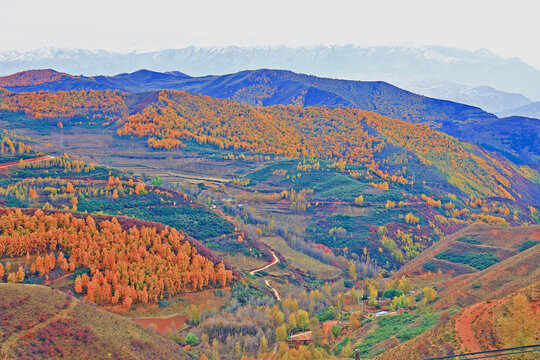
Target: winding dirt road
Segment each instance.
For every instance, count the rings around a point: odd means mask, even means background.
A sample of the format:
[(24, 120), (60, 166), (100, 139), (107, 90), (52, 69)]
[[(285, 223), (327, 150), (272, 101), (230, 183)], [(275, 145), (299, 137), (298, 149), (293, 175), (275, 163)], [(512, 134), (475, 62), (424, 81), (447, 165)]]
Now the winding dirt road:
[(266, 279), (265, 278), (265, 283), (273, 292), (275, 296), (278, 301), (281, 301), (281, 298), (279, 294), (275, 288), (274, 288), (270, 285), (268, 280)]
[(490, 317), (490, 310), (492, 310), (496, 302), (491, 303), (481, 302), (464, 309), (463, 311), (456, 320), (455, 329), (457, 334), (461, 340), (461, 350), (464, 352), (474, 352), (487, 350), (481, 344), (487, 345), (488, 349), (494, 349), (488, 344), (482, 341), (481, 334), (475, 330), (475, 326), (482, 318), (486, 316)]
[(262, 267), (251, 271), (250, 274), (251, 275), (255, 275), (255, 273), (265, 270), (270, 267), (280, 262), (279, 258), (276, 255), (272, 250), (271, 253), (273, 257), (273, 261), (270, 263)]
[[(273, 257), (273, 261), (266, 265), (260, 268), (250, 271), (249, 275), (255, 275), (255, 273), (265, 270), (274, 265), (280, 262), (279, 258), (276, 255), (272, 250), (271, 253)], [(274, 295), (278, 301), (281, 301), (281, 297), (276, 289), (272, 287), (267, 279), (265, 279), (265, 284), (271, 289), (274, 294)]]

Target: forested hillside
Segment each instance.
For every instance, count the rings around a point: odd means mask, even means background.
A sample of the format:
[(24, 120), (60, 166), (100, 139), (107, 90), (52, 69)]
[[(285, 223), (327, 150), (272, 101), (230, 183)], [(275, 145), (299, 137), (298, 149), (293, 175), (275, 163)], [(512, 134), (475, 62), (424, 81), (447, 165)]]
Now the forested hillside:
[[(146, 70), (112, 76), (76, 77), (48, 70), (38, 70), (20, 73), (0, 79), (0, 87), (4, 87), (16, 92), (43, 91), (53, 92), (75, 90), (120, 90), (125, 92), (138, 93), (166, 89), (173, 89), (225, 99), (229, 99), (255, 106), (287, 105), (310, 106), (349, 107), (370, 111), (393, 118), (415, 123), (423, 123), (456, 137), (461, 138), (476, 144), (488, 146), (519, 163), (539, 163), (539, 121), (518, 117), (500, 119), (476, 107), (448, 101), (421, 96), (380, 81), (355, 81), (324, 78), (295, 73), (289, 71), (260, 69), (216, 76), (191, 77), (179, 72), (158, 73)], [(522, 128), (533, 129), (526, 132), (516, 130)]]
[[(225, 101), (173, 91), (161, 91), (155, 105), (151, 105), (139, 113), (130, 116), (119, 131), (118, 135), (135, 135), (149, 138), (149, 146), (162, 148), (182, 146), (181, 139), (193, 139), (200, 143), (207, 143), (222, 149), (238, 149), (255, 152), (276, 154), (295, 158), (308, 156), (322, 158), (346, 164), (363, 164), (377, 174), (380, 179), (407, 184), (415, 181), (398, 173), (388, 173), (385, 156), (390, 156), (387, 143), (409, 149), (423, 165), (436, 167), (446, 177), (448, 182), (468, 195), (479, 196), (495, 196), (513, 199), (519, 198), (532, 200), (538, 196), (538, 185), (534, 185), (518, 173), (511, 163), (478, 147), (460, 141), (422, 125), (415, 125), (369, 112), (348, 108), (281, 106), (258, 108), (230, 101)], [(524, 193), (515, 190), (522, 188)]]

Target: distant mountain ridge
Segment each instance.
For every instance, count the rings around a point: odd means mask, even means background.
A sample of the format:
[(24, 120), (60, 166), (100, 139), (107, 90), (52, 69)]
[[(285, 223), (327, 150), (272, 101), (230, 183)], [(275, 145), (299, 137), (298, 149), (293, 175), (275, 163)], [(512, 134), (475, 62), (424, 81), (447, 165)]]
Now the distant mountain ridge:
[(505, 116), (518, 115), (524, 115), (510, 110), (531, 104), (533, 101), (519, 93), (514, 93), (504, 92), (489, 86), (470, 86), (447, 81), (414, 80), (404, 81), (394, 80), (392, 84), (415, 93), (434, 98), (448, 100), (481, 108), (491, 113), (497, 114), (504, 112)]
[[(229, 99), (257, 106), (284, 105), (343, 107), (353, 107), (414, 123), (424, 123), (452, 135), (503, 153), (517, 163), (540, 164), (540, 120), (512, 116), (511, 121), (507, 121), (473, 106), (421, 96), (380, 81), (357, 81), (330, 79), (295, 73), (290, 71), (261, 69), (259, 70), (247, 70), (232, 74), (192, 77), (180, 72), (159, 73), (147, 70), (140, 70), (130, 74), (125, 73), (113, 76), (64, 76), (58, 80), (26, 86), (7, 86), (8, 90), (16, 92), (76, 90), (88, 89), (101, 90), (119, 90), (132, 93), (148, 92), (165, 89), (179, 90), (224, 99)], [(34, 76), (42, 78), (39, 72), (33, 71)], [(43, 70), (49, 77), (52, 70)], [(1, 83), (7, 78), (0, 78)]]
[(0, 53), (0, 76), (33, 68), (52, 68), (72, 74), (98, 75), (111, 75), (145, 68), (160, 72), (181, 69), (191, 75), (198, 76), (209, 74), (223, 75), (247, 69), (276, 68), (328, 77), (350, 79), (377, 79), (395, 83), (399, 79), (428, 79), (434, 81), (450, 81), (471, 86), (490, 86), (503, 91), (522, 94), (534, 100), (540, 100), (540, 70), (516, 58), (503, 58), (484, 49), (473, 51), (437, 46), (404, 45), (400, 46), (373, 46), (335, 45), (331, 46), (307, 46), (294, 48), (285, 46), (265, 47), (240, 47), (234, 46), (201, 48), (192, 46), (180, 49), (173, 49), (142, 53), (117, 53), (101, 50), (43, 48), (31, 51), (8, 51)]
[(526, 105), (511, 109), (504, 110), (499, 113), (502, 116), (509, 116), (513, 115), (520, 116), (536, 118), (540, 118), (540, 101), (532, 103)]
[[(430, 122), (441, 123), (445, 121), (466, 121), (471, 119), (482, 120), (497, 119), (494, 115), (475, 107), (443, 100), (434, 99), (415, 94), (381, 81), (357, 81), (322, 78), (281, 70), (258, 69), (217, 76), (191, 77), (180, 72), (170, 73), (163, 73), (146, 70), (140, 70), (129, 74), (125, 73), (113, 76), (96, 76), (92, 77), (68, 76), (46, 82), (19, 86), (3, 86), (8, 90), (18, 92), (51, 91), (91, 89), (96, 90), (118, 90), (135, 93), (167, 89), (187, 91), (224, 99), (230, 99), (258, 106), (282, 105), (293, 104), (303, 106), (355, 107), (411, 122)], [(35, 70), (30, 73), (37, 77), (44, 77)], [(48, 74), (54, 70), (42, 70)], [(6, 78), (0, 78), (1, 85)]]

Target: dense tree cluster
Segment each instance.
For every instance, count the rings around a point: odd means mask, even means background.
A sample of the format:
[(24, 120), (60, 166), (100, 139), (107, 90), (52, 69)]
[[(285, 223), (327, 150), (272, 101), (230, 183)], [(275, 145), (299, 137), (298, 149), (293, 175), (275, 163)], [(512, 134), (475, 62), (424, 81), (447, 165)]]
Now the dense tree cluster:
[(19, 154), (19, 155), (31, 153), (33, 151), (31, 145), (26, 144), (22, 141), (14, 140), (7, 136), (3, 136), (0, 147), (0, 153), (2, 156)]
[(184, 145), (180, 140), (177, 139), (165, 138), (166, 139), (149, 138), (147, 142), (150, 147), (157, 149), (165, 149), (167, 150), (175, 148), (180, 148), (185, 147), (185, 143)]
[(118, 132), (121, 135), (132, 135), (178, 139), (193, 139), (200, 143), (213, 145), (223, 149), (237, 149), (265, 153), (272, 153), (296, 158), (309, 156), (327, 158), (344, 158), (351, 162), (371, 162), (373, 153), (382, 150), (384, 143), (369, 135), (358, 120), (369, 113), (353, 109), (331, 109), (323, 107), (302, 108), (294, 106), (277, 106), (265, 108), (257, 108), (231, 101), (227, 101), (175, 91), (164, 90), (159, 93), (159, 106), (151, 106), (136, 114), (132, 115)]
[(102, 117), (112, 120), (117, 119), (125, 115), (127, 108), (123, 98), (120, 93), (112, 91), (105, 91), (83, 90), (77, 91), (73, 90), (71, 91), (60, 91), (55, 93), (43, 92), (15, 93), (4, 91), (0, 91), (0, 109), (3, 109), (15, 112), (23, 112), (28, 116), (37, 119), (67, 119), (76, 117), (89, 118)]
[[(158, 103), (128, 117), (126, 123), (118, 131), (118, 135), (132, 135), (160, 139), (149, 141), (153, 144), (163, 144), (162, 148), (175, 147), (181, 139), (191, 139), (203, 144), (209, 144), (221, 148), (276, 154), (294, 158), (309, 157), (333, 159), (337, 167), (344, 171), (347, 164), (366, 164), (381, 180), (404, 184), (413, 183), (400, 174), (392, 174), (382, 169), (383, 163), (378, 155), (389, 142), (412, 151), (423, 165), (437, 167), (448, 179), (450, 183), (475, 196), (498, 196), (514, 198), (511, 182), (514, 175), (509, 165), (477, 147), (467, 144), (421, 124), (413, 124), (379, 115), (371, 112), (350, 108), (339, 108), (284, 106), (258, 107), (170, 90), (164, 90), (159, 93)], [(298, 168), (309, 170), (313, 168), (312, 164), (303, 164)], [(386, 189), (387, 184), (372, 182), (374, 186)], [(375, 129), (379, 134), (374, 134), (370, 129)], [(358, 173), (350, 173), (354, 177)]]
[(18, 209), (14, 210), (8, 209), (0, 216), (0, 257), (16, 257), (32, 254), (38, 254), (29, 272), (46, 275), (56, 268), (66, 271), (73, 271), (77, 269), (89, 269), (88, 273), (76, 276), (75, 291), (84, 294), (88, 300), (101, 304), (122, 304), (127, 307), (133, 302), (157, 302), (160, 298), (173, 296), (186, 291), (196, 291), (209, 287), (219, 287), (227, 285), (233, 280), (232, 271), (226, 270), (223, 263), (216, 264), (198, 253), (196, 249), (186, 240), (185, 235), (172, 228), (166, 227), (160, 230), (152, 226), (132, 226), (126, 229), (116, 219), (96, 221), (93, 217), (79, 218), (69, 213), (46, 213), (40, 210), (25, 213)]

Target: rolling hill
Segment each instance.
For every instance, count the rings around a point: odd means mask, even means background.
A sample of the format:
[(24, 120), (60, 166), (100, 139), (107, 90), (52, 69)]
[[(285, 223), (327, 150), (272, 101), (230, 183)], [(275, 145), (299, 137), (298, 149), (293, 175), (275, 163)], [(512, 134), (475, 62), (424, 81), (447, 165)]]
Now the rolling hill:
[(352, 79), (376, 79), (391, 82), (404, 79), (427, 79), (433, 81), (451, 81), (471, 86), (491, 86), (502, 91), (521, 93), (534, 100), (540, 100), (539, 82), (540, 74), (539, 70), (517, 58), (503, 58), (485, 49), (474, 51), (437, 46), (426, 46), (406, 44), (395, 46), (368, 46), (346, 45), (290, 47), (285, 46), (265, 47), (191, 47), (142, 53), (118, 53), (101, 50), (67, 49), (47, 47), (30, 51), (10, 51), (0, 53), (0, 76), (29, 69), (44, 68), (54, 68), (67, 73), (90, 75), (110, 75), (144, 68), (162, 72), (179, 69), (196, 76), (211, 74), (222, 75), (247, 69), (278, 68), (325, 77)]
[[(135, 73), (109, 76), (82, 77), (62, 76), (57, 79), (51, 73), (60, 74), (50, 70), (42, 70), (43, 76), (38, 70), (30, 74), (18, 74), (19, 77), (42, 79), (49, 77), (51, 81), (22, 81), (18, 84), (11, 78), (0, 78), (6, 84), (5, 88), (15, 92), (83, 90), (119, 90), (132, 93), (139, 93), (165, 89), (180, 90), (225, 99), (230, 99), (256, 106), (286, 105), (344, 107), (351, 107), (371, 111), (394, 118), (414, 123), (424, 123), (449, 134), (477, 144), (486, 145), (492, 150), (498, 151), (520, 163), (538, 164), (540, 160), (538, 121), (520, 117), (501, 119), (476, 107), (444, 100), (440, 100), (418, 95), (380, 81), (367, 82), (322, 78), (280, 70), (272, 70), (260, 69), (218, 76), (191, 77), (180, 72), (159, 73), (141, 69)], [(517, 130), (528, 128), (527, 132)]]
[(490, 253), (497, 256), (501, 261), (520, 253), (519, 248), (525, 241), (540, 241), (540, 229), (537, 225), (524, 227), (508, 228), (495, 227), (483, 224), (474, 224), (444, 238), (423, 252), (422, 255), (405, 265), (399, 272), (401, 274), (419, 274), (431, 269), (432, 273), (440, 269), (445, 273), (449, 273), (453, 275), (459, 275), (476, 272), (479, 270), (466, 264), (459, 263), (436, 258), (437, 254), (445, 252), (456, 253), (462, 253), (466, 251), (471, 251), (477, 253)]
[[(154, 147), (182, 147), (181, 139), (192, 139), (200, 143), (208, 143), (223, 149), (231, 148), (259, 152), (268, 152), (291, 157), (312, 156), (347, 162), (353, 164), (387, 162), (384, 158), (394, 151), (386, 142), (414, 153), (420, 163), (436, 168), (445, 175), (449, 183), (470, 195), (507, 197), (533, 201), (537, 196), (538, 187), (513, 169), (503, 158), (493, 157), (482, 149), (454, 139), (423, 125), (409, 123), (352, 108), (301, 107), (293, 106), (254, 107), (231, 101), (226, 101), (175, 91), (161, 91), (156, 103), (129, 117), (118, 132), (119, 135), (135, 135), (145, 138), (159, 137), (160, 141)], [(524, 191), (522, 195), (510, 195), (512, 188)], [(506, 175), (514, 179), (510, 182), (505, 179)]]
[[(539, 330), (538, 323), (538, 305), (540, 301), (540, 283), (536, 282), (530, 286), (524, 287), (506, 296), (498, 296), (466, 307), (451, 317), (448, 313), (437, 325), (415, 338), (401, 344), (397, 344), (392, 348), (375, 358), (387, 360), (416, 359), (499, 349), (520, 345), (524, 343), (529, 344), (537, 343)], [(511, 327), (514, 331), (510, 333), (504, 330), (501, 324), (504, 320), (508, 321), (519, 321), (519, 325)], [(522, 359), (536, 359), (537, 353), (521, 354)], [(516, 295), (524, 296), (520, 299), (527, 299), (526, 303), (516, 303)]]
[(190, 358), (178, 345), (148, 329), (120, 316), (98, 309), (63, 292), (39, 285), (0, 283), (0, 356), (7, 359), (54, 358), (103, 359), (186, 359)]
[(540, 259), (540, 226), (534, 225), (523, 227), (507, 228), (495, 227), (483, 224), (474, 224), (441, 240), (424, 251), (417, 257), (405, 265), (399, 270), (397, 275), (421, 273), (428, 271), (436, 272), (440, 270), (449, 277), (438, 286), (439, 299), (436, 304), (436, 308), (445, 308), (455, 304), (462, 306), (469, 306), (479, 301), (484, 301), (507, 296), (522, 288), (540, 281), (540, 270), (538, 266)]
[[(304, 106), (353, 107), (374, 112), (411, 122), (431, 122), (479, 120), (496, 119), (493, 115), (471, 106), (420, 96), (398, 88), (388, 83), (377, 81), (370, 82), (329, 79), (294, 73), (290, 71), (260, 69), (218, 76), (190, 77), (182, 73), (161, 73), (143, 70), (132, 73), (112, 76), (78, 77), (61, 77), (57, 79), (51, 76), (51, 81), (21, 81), (19, 85), (10, 79), (0, 78), (0, 82), (11, 86), (2, 86), (13, 92), (58, 91), (91, 89), (96, 90), (118, 90), (135, 93), (166, 89), (180, 90), (225, 99), (230, 99), (256, 106), (285, 105), (294, 104)], [(18, 78), (43, 77), (38, 70), (28, 74), (22, 73), (16, 74)], [(50, 70), (43, 70), (41, 73), (52, 74), (60, 74)]]

